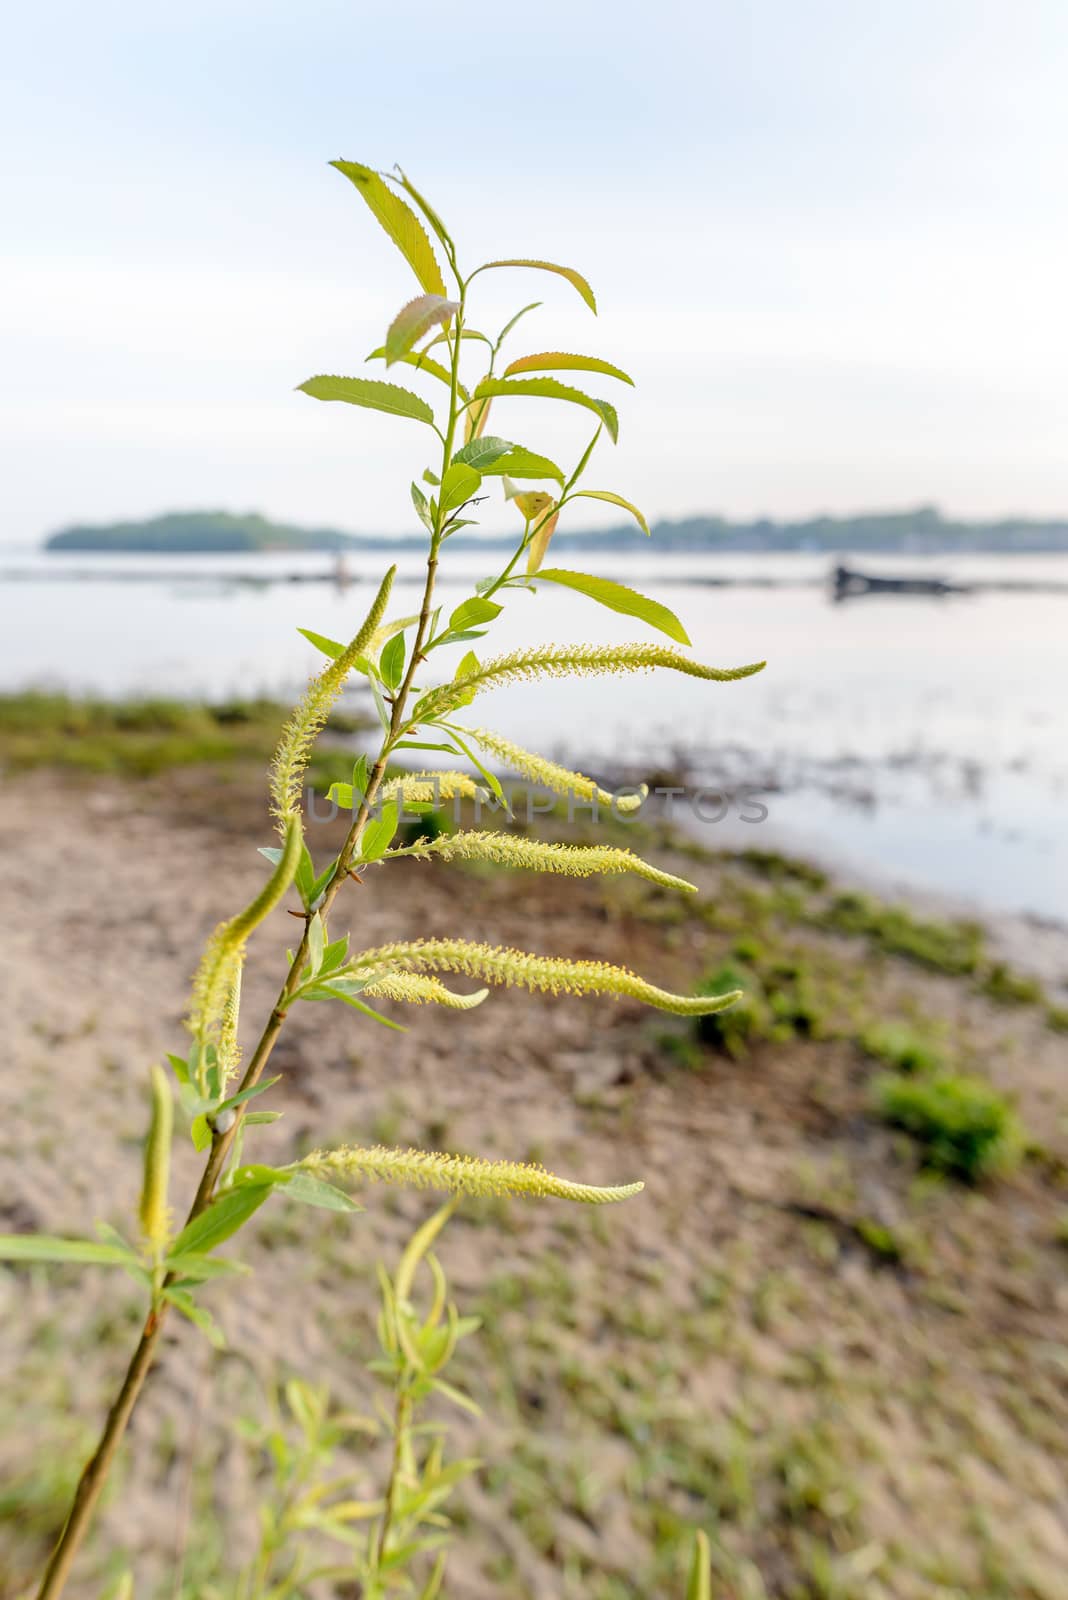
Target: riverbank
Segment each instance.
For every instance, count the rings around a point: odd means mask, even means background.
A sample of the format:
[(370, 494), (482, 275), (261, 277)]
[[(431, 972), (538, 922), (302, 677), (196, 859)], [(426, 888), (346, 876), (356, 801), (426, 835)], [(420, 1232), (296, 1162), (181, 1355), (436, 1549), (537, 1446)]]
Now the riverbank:
[[(465, 1203), (444, 1237), (442, 1257), (461, 1308), (485, 1319), (457, 1372), (486, 1414), (457, 1424), (455, 1449), (487, 1463), (468, 1491), (449, 1591), (471, 1600), (645, 1600), (678, 1594), (690, 1528), (709, 1528), (721, 1586), (737, 1595), (1063, 1600), (1068, 1557), (1064, 1312), (1068, 1309), (1066, 1035), (1057, 996), (999, 959), (980, 929), (858, 895), (812, 866), (764, 849), (733, 857), (640, 823), (622, 841), (699, 886), (684, 899), (637, 880), (558, 880), (403, 862), (369, 872), (338, 907), (360, 943), (428, 931), (620, 962), (682, 992), (736, 974), (753, 999), (725, 1031), (698, 1029), (624, 1002), (544, 999), (500, 990), (471, 1015), (406, 1013), (407, 1033), (387, 1035), (324, 1005), (292, 1018), (273, 1061), (284, 1077), (269, 1097), (283, 1121), (257, 1132), (256, 1154), (281, 1161), (323, 1139), (419, 1145), (536, 1160), (588, 1181), (647, 1180), (639, 1200), (592, 1217), (559, 1204)], [(0, 808), (9, 865), (0, 892), (10, 996), (0, 1108), (0, 1228), (82, 1232), (91, 1214), (128, 1229), (136, 1195), (147, 1064), (179, 1041), (187, 983), (205, 934), (262, 881), (257, 847), (271, 837), (256, 760), (174, 768), (137, 782), (39, 769), (5, 779)], [(98, 1594), (106, 1548), (124, 1550), (138, 1572), (138, 1596), (170, 1595), (181, 1548), (186, 1596), (198, 1596), (250, 1546), (261, 1465), (233, 1435), (231, 1412), (263, 1416), (248, 1363), (173, 1325), (75, 1597)], [(135, 1296), (108, 1276), (64, 1268), (0, 1273), (7, 1378), (0, 1438), (0, 1591), (18, 1594), (45, 1552), (74, 1469), (130, 1347)], [(373, 1190), (356, 1219), (276, 1205), (249, 1233), (253, 1279), (209, 1297), (228, 1339), (259, 1375), (298, 1372), (329, 1383), (340, 1405), (369, 1408), (375, 1259), (392, 1260), (431, 1198)], [(905, 1131), (891, 1119), (886, 1080), (956, 1085), (957, 1102), (1004, 1115), (970, 1184), (946, 1158), (946, 1120)], [(291, 928), (279, 916), (257, 936), (243, 1003), (249, 1024), (268, 1009)], [(351, 1461), (358, 1495), (373, 1494), (381, 1464), (374, 1453)], [(175, 1190), (188, 1192), (197, 1160), (183, 1148)], [(338, 823), (312, 829), (316, 855), (332, 844)]]

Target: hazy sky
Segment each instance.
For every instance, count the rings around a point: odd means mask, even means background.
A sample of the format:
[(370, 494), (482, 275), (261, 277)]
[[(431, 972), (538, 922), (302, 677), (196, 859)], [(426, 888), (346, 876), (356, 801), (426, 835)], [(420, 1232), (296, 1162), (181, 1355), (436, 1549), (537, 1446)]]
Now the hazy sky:
[[(310, 0), (101, 0), (67, 5), (41, 0), (7, 9), (0, 77), (2, 264), (0, 268), (0, 541), (29, 542), (62, 524), (216, 505), (357, 530), (411, 530), (407, 482), (427, 460), (420, 429), (292, 392), (312, 372), (356, 372), (416, 283), (349, 185), (324, 163), (340, 155), (384, 167), (399, 160), (444, 213), (467, 261), (532, 253), (575, 264), (595, 283), (602, 314), (594, 320), (565, 284), (527, 272), (489, 275), (473, 313), (491, 329), (527, 299), (544, 298), (519, 348), (595, 351), (633, 371), (640, 388), (619, 392), (623, 431), (588, 480), (633, 496), (653, 515), (794, 513), (935, 502), (964, 514), (1068, 512), (1068, 213), (1068, 9), (1063, 0), (879, 0), (547, 0), (530, 7)], [(585, 414), (558, 421), (531, 402), (494, 418), (506, 435), (565, 457), (585, 442)]]

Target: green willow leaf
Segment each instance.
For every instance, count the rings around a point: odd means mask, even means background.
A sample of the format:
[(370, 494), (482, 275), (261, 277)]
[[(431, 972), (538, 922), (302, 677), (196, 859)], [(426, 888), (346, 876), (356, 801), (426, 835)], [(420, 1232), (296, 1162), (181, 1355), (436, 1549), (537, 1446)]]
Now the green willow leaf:
[(382, 680), (391, 691), (395, 691), (399, 686), (403, 676), (406, 653), (405, 639), (402, 631), (392, 637), (384, 647), (380, 660), (380, 669)]
[(371, 1007), (357, 998), (355, 994), (333, 982), (326, 982), (301, 992), (299, 997), (304, 1000), (313, 1001), (339, 1000), (381, 1025), (394, 1031), (408, 1031), (404, 1026), (380, 1014)]
[(691, 639), (675, 614), (657, 600), (652, 600), (635, 589), (628, 589), (627, 584), (617, 584), (608, 578), (593, 578), (587, 573), (572, 573), (561, 566), (545, 566), (536, 574), (537, 580), (561, 585), (566, 589), (574, 589), (623, 616), (635, 616), (682, 645), (689, 645)]
[(584, 301), (595, 314), (597, 309), (594, 293), (588, 281), (574, 269), (539, 259), (519, 258), (510, 258), (485, 263), (470, 275), (472, 279), (483, 271), (507, 267), (525, 267), (550, 272), (566, 279), (574, 286)]
[[(298, 632), (310, 642), (319, 651), (330, 658), (335, 659), (343, 653), (345, 647), (342, 643), (332, 640), (309, 629), (298, 628)], [(267, 858), (276, 861), (280, 856), (280, 852), (275, 852)], [(267, 854), (266, 850), (261, 850), (261, 854)]]
[(312, 1206), (340, 1212), (357, 1212), (364, 1209), (342, 1190), (327, 1182), (302, 1172), (295, 1172), (279, 1181), (279, 1192), (287, 1198)]
[(473, 393), (473, 399), (499, 397), (556, 399), (578, 405), (592, 412), (601, 419), (614, 443), (618, 438), (618, 418), (615, 408), (609, 403), (591, 396), (551, 378), (520, 380), (494, 377), (481, 379)]
[[(465, 341), (473, 341), (485, 343), (493, 351), (493, 342), (489, 337), (477, 330), (470, 328), (464, 328), (461, 334), (461, 339)], [(453, 336), (445, 331), (435, 336), (427, 345), (425, 349), (430, 350), (440, 343), (448, 342)]]
[(407, 204), (371, 169), (358, 163), (337, 159), (329, 164), (353, 183), (382, 227), (407, 260), (421, 286), (427, 292), (445, 297), (445, 284), (428, 236), (419, 220)]
[(442, 218), (421, 193), (411, 182), (399, 164), (395, 169), (398, 174), (399, 182), (419, 207), (455, 265), (454, 245)]
[(451, 614), (448, 628), (453, 635), (494, 620), (502, 611), (502, 606), (481, 597), (476, 596), (461, 603)]
[(565, 478), (561, 469), (550, 459), (517, 446), (481, 469), (484, 475), (505, 476), (517, 479), (553, 479), (563, 486)]
[(407, 357), (417, 343), (428, 334), (435, 325), (448, 323), (460, 308), (459, 303), (435, 294), (425, 294), (409, 301), (395, 317), (387, 332), (384, 348), (387, 367)]
[(238, 1230), (268, 1198), (272, 1187), (270, 1183), (236, 1184), (218, 1195), (204, 1211), (187, 1225), (172, 1243), (171, 1254), (207, 1254)]
[(381, 817), (367, 822), (360, 840), (359, 851), (359, 859), (365, 863), (377, 861), (384, 855), (396, 831), (398, 820), (398, 807), (396, 801), (388, 801), (383, 805)]
[(633, 387), (633, 379), (621, 369), (599, 358), (564, 352), (543, 352), (522, 357), (510, 363), (503, 373), (505, 377), (522, 372), (568, 370), (580, 370), (600, 373), (614, 377)]
[(441, 486), (440, 503), (443, 511), (455, 510), (476, 494), (481, 485), (481, 473), (466, 462), (452, 464), (445, 473)]
[(173, 1286), (164, 1291), (164, 1298), (201, 1331), (217, 1349), (225, 1349), (225, 1337), (207, 1309), (199, 1305), (188, 1291), (177, 1286)]
[(533, 310), (540, 308), (543, 302), (532, 302), (522, 308), (505, 324), (497, 338), (497, 345), (498, 349), (522, 318)]
[(618, 506), (627, 511), (632, 515), (646, 536), (650, 536), (650, 528), (644, 515), (635, 505), (617, 494), (609, 491), (577, 490), (567, 498), (589, 498), (609, 503)]
[(110, 1265), (127, 1266), (136, 1256), (132, 1250), (121, 1245), (81, 1239), (69, 1239), (51, 1236), (30, 1234), (0, 1235), (0, 1260), (60, 1263), (68, 1262), (91, 1265)]
[[(401, 362), (436, 378), (451, 389), (452, 378), (449, 370), (422, 351), (411, 351), (397, 359)], [(378, 347), (365, 358), (367, 362), (386, 359), (386, 345)], [(467, 391), (462, 384), (457, 384), (458, 392), (466, 402), (468, 396)]]
[(452, 457), (452, 465), (466, 464), (483, 473), (491, 470), (496, 461), (514, 449), (512, 443), (498, 437), (487, 436), (471, 441), (458, 449)]
[(410, 391), (382, 381), (329, 375), (316, 375), (298, 386), (299, 391), (321, 401), (340, 401), (433, 425), (433, 412), (429, 404)]

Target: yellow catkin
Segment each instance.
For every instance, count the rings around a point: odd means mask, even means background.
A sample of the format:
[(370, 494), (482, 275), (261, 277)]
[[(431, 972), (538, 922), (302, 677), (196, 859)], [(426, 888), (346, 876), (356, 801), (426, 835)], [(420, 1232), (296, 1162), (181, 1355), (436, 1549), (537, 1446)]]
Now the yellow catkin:
[(277, 906), (293, 881), (299, 862), (303, 839), (300, 814), (293, 814), (286, 818), (282, 852), (271, 875), (257, 896), (237, 915), (217, 927), (209, 939), (193, 982), (192, 1001), (188, 1025), (195, 1039), (202, 1045), (216, 1039), (244, 959), (244, 946), (255, 927)]
[(464, 737), (469, 738), (512, 770), (549, 791), (612, 808), (619, 814), (627, 814), (638, 810), (649, 793), (644, 783), (636, 792), (617, 796), (601, 788), (589, 778), (524, 749), (491, 730), (463, 728)]
[(626, 969), (603, 962), (546, 956), (457, 939), (429, 939), (385, 945), (361, 954), (346, 971), (358, 977), (369, 967), (423, 972), (446, 971), (461, 973), (489, 983), (507, 986), (517, 985), (552, 994), (599, 994), (629, 997), (660, 1009), (682, 1015), (708, 1015), (725, 1009), (741, 998), (741, 990), (713, 996), (679, 996), (658, 988)]
[(727, 669), (704, 666), (670, 647), (653, 644), (634, 644), (604, 647), (586, 645), (537, 647), (491, 659), (479, 668), (424, 695), (414, 708), (412, 722), (435, 720), (470, 699), (470, 695), (526, 679), (578, 675), (589, 676), (667, 668), (709, 681), (733, 681), (753, 675), (764, 668), (764, 661)]
[(645, 1187), (642, 1182), (613, 1186), (589, 1186), (560, 1178), (539, 1165), (444, 1154), (413, 1149), (403, 1150), (379, 1146), (368, 1148), (350, 1147), (314, 1152), (297, 1164), (298, 1169), (319, 1175), (369, 1181), (383, 1181), (481, 1196), (521, 1195), (535, 1197), (556, 1197), (589, 1204), (615, 1203), (634, 1196)]
[(454, 835), (443, 835), (406, 848), (403, 853), (423, 857), (436, 855), (447, 861), (461, 860), (484, 861), (511, 868), (581, 877), (597, 874), (635, 874), (663, 887), (688, 892), (697, 892), (694, 884), (654, 867), (626, 849), (600, 845), (586, 846), (535, 841), (516, 834), (493, 832), (461, 832)]
[(432, 1003), (459, 1010), (470, 1010), (483, 1002), (489, 991), (484, 988), (467, 995), (457, 994), (447, 989), (439, 979), (429, 975), (406, 972), (390, 972), (376, 978), (361, 992), (369, 998), (381, 998), (417, 1004)]
[(411, 773), (388, 780), (379, 790), (379, 798), (383, 803), (392, 800), (415, 804), (434, 804), (456, 798), (485, 798), (488, 792), (468, 775), (460, 772), (442, 771)]
[(312, 745), (324, 726), (349, 674), (358, 658), (365, 656), (382, 621), (397, 567), (391, 567), (382, 582), (363, 625), (346, 649), (310, 682), (304, 696), (285, 724), (271, 768), (270, 789), (273, 809), (283, 832), (286, 819), (299, 811), (304, 772)]
[(238, 1030), (240, 1006), (242, 965), (239, 961), (223, 1010), (220, 1025), (217, 1052), (221, 1086), (225, 1087), (237, 1074), (240, 1062), (240, 1050), (238, 1042)]
[(149, 1128), (144, 1147), (144, 1172), (139, 1211), (142, 1234), (146, 1245), (155, 1256), (162, 1254), (169, 1236), (169, 1215), (167, 1205), (169, 1184), (170, 1154), (173, 1130), (173, 1103), (169, 1082), (162, 1068), (155, 1064), (151, 1071), (152, 1104)]

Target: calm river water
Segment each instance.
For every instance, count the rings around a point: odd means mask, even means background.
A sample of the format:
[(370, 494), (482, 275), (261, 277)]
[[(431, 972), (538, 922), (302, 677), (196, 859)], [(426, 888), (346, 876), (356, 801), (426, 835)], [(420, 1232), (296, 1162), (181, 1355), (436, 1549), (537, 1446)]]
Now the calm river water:
[[(741, 684), (711, 685), (664, 672), (625, 679), (568, 680), (509, 688), (486, 696), (465, 716), (545, 751), (596, 765), (671, 763), (680, 751), (703, 780), (760, 786), (767, 821), (704, 823), (709, 843), (780, 843), (803, 849), (885, 881), (947, 893), (986, 907), (1068, 920), (1068, 594), (993, 592), (943, 598), (871, 596), (835, 606), (825, 583), (830, 557), (635, 555), (591, 551), (559, 557), (559, 565), (600, 572), (654, 594), (683, 618), (699, 658), (721, 666), (768, 658), (767, 672)], [(4, 622), (0, 635), (0, 689), (47, 685), (111, 695), (161, 693), (185, 696), (291, 695), (321, 660), (295, 631), (299, 624), (340, 639), (354, 632), (387, 557), (362, 557), (350, 585), (232, 581), (329, 569), (329, 556), (149, 557), (51, 556), (15, 553), (0, 556)], [(569, 592), (545, 587), (539, 594), (515, 593), (509, 601), (511, 642), (642, 640), (660, 636)], [(901, 557), (862, 562), (865, 569), (934, 573), (959, 581), (1068, 579), (1068, 557)], [(459, 551), (444, 565), (441, 599), (455, 605), (497, 564), (495, 556)], [(418, 557), (403, 557), (393, 610), (403, 614), (418, 604)], [(707, 580), (742, 580), (726, 588)]]

